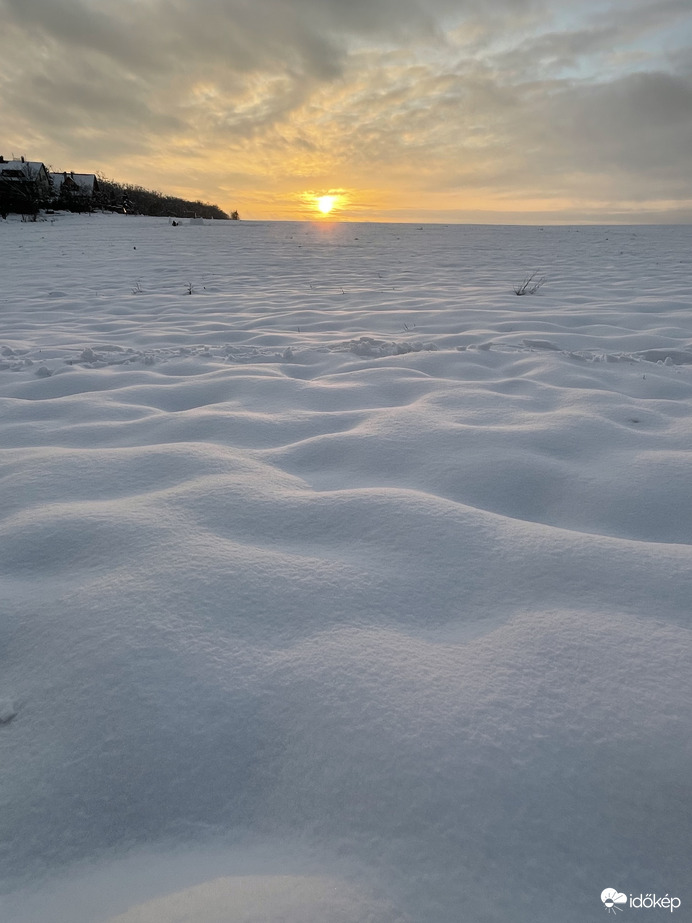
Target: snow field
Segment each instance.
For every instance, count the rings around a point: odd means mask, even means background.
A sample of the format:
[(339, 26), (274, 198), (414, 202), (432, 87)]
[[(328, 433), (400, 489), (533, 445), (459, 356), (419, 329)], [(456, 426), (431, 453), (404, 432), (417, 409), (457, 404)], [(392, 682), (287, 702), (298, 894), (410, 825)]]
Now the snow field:
[[(5, 918), (11, 923), (171, 923), (176, 920), (486, 923), (597, 919), (602, 888), (676, 894), (688, 902), (690, 690), (692, 342), (690, 228), (519, 228), (221, 223), (174, 228), (157, 219), (58, 216), (53, 223), (0, 223), (3, 266), (0, 338), (1, 601), (0, 654), (0, 826)], [(536, 268), (548, 278), (536, 296), (516, 297), (512, 285)]]

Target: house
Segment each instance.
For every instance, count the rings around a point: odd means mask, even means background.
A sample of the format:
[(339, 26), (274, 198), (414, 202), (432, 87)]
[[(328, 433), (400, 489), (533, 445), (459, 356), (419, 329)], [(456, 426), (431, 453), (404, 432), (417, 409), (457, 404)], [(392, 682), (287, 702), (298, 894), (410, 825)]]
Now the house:
[(26, 161), (24, 157), (7, 161), (0, 154), (0, 212), (4, 216), (9, 212), (36, 213), (40, 207), (48, 202), (51, 196), (51, 181), (45, 165), (41, 162)]
[(93, 206), (95, 197), (100, 191), (97, 177), (93, 174), (66, 172), (59, 173), (54, 172), (50, 174), (53, 190), (53, 195), (58, 205), (76, 211), (88, 209)]

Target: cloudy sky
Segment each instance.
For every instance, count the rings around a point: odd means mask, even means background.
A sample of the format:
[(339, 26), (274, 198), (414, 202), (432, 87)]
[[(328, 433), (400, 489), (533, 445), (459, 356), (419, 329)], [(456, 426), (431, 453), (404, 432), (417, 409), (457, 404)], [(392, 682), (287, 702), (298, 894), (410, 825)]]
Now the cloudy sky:
[(186, 0), (0, 0), (0, 153), (42, 160), (57, 170), (101, 171), (110, 177), (239, 210), (243, 219), (313, 218), (316, 196), (335, 195), (334, 217), (357, 220), (460, 221), (501, 223), (692, 221), (692, 0)]

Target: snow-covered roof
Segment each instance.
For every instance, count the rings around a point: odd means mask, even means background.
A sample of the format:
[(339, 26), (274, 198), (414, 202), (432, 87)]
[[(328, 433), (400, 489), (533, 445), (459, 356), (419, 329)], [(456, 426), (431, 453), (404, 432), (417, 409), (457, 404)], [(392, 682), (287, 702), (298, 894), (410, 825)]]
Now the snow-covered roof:
[(45, 166), (42, 162), (32, 162), (20, 160), (3, 161), (3, 159), (0, 163), (0, 174), (7, 180), (30, 180), (35, 178), (40, 173), (41, 169), (47, 174)]
[(59, 193), (64, 182), (69, 178), (77, 187), (80, 194), (85, 195), (92, 195), (97, 185), (97, 180), (94, 174), (86, 174), (70, 172), (54, 172), (50, 174), (53, 184), (54, 192)]

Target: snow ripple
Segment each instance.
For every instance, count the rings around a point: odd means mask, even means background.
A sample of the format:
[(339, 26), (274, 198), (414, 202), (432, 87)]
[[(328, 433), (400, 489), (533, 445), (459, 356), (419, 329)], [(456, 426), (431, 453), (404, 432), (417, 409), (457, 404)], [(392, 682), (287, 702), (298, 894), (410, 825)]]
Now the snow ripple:
[[(6, 280), (0, 374), (1, 590), (0, 698), (1, 798), (3, 918), (13, 923), (91, 923), (95, 920), (212, 919), (324, 919), (454, 923), (459, 919), (546, 922), (555, 919), (554, 882), (561, 882), (560, 919), (587, 920), (605, 884), (677, 891), (687, 872), (690, 699), (688, 685), (692, 546), (689, 487), (692, 390), (689, 229), (505, 229), (381, 227), (219, 224), (176, 235), (165, 222), (112, 217), (0, 226), (6, 251), (16, 259)], [(510, 281), (539, 264), (549, 279), (535, 296), (516, 299)]]

